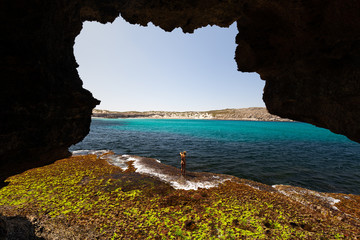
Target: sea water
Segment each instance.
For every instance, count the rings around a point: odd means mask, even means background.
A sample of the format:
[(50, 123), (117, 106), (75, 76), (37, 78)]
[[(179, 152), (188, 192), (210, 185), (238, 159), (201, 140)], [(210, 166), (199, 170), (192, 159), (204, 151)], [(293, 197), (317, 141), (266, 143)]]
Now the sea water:
[(118, 154), (135, 155), (157, 159), (165, 164), (180, 167), (180, 151), (187, 151), (187, 170), (192, 171), (221, 173), (252, 180), (271, 185), (280, 184), (285, 184), (302, 187), (318, 191), (360, 194), (360, 144), (350, 141), (344, 136), (335, 134), (327, 130), (303, 123), (295, 122), (228, 121), (216, 120), (134, 119), (92, 119), (91, 130), (88, 136), (81, 142), (71, 147), (71, 151), (84, 150), (111, 150)]

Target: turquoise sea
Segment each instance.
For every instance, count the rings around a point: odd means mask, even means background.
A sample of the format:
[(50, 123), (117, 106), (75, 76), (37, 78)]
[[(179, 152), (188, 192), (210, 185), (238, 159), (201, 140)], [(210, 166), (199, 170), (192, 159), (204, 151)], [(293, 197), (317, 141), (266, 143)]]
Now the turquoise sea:
[(158, 159), (165, 164), (180, 167), (180, 151), (187, 150), (187, 169), (191, 171), (201, 171), (227, 174), (271, 185), (278, 184), (287, 184), (325, 192), (336, 192), (360, 194), (360, 144), (350, 141), (346, 137), (332, 133), (327, 130), (303, 123), (293, 122), (269, 122), (206, 120), (125, 119), (92, 119), (90, 134), (81, 142), (71, 147), (71, 151), (80, 150), (111, 150), (118, 154), (136, 155)]

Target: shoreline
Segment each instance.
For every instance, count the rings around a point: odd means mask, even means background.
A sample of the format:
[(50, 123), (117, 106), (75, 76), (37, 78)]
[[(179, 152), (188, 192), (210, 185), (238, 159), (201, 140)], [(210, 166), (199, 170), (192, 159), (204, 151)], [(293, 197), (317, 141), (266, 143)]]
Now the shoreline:
[(266, 108), (256, 107), (251, 108), (231, 109), (216, 110), (206, 111), (187, 111), (183, 112), (167, 111), (153, 111), (137, 112), (133, 111), (127, 112), (120, 112), (114, 111), (93, 109), (92, 118), (121, 119), (179, 119), (184, 120), (188, 119), (201, 120), (222, 120), (245, 121), (258, 121), (281, 122), (293, 122), (293, 120), (283, 118), (273, 115), (268, 112)]
[(200, 120), (219, 121), (240, 121), (259, 122), (296, 122), (298, 121), (290, 120), (269, 120), (251, 119), (228, 119), (214, 118), (210, 119), (192, 118), (160, 118), (142, 117), (100, 117), (92, 116), (91, 119), (131, 119), (129, 120), (136, 119), (143, 119), (162, 120)]
[[(299, 194), (311, 194), (308, 192), (313, 192), (312, 194), (333, 194), (354, 195), (358, 195), (352, 193), (322, 192), (306, 188), (284, 184), (280, 184), (270, 185), (252, 180), (237, 177), (233, 175), (209, 172), (199, 172), (187, 171), (188, 175), (184, 180), (194, 180), (198, 182), (207, 181), (212, 178), (215, 184), (210, 184), (209, 186), (193, 188), (181, 187), (178, 185), (172, 185), (170, 181), (178, 180), (183, 181), (181, 174), (180, 169), (163, 163), (157, 159), (133, 155), (118, 155), (110, 150), (101, 150), (97, 151), (92, 151), (92, 153), (105, 160), (110, 164), (121, 168), (125, 172), (128, 168), (137, 169), (135, 172), (156, 178), (166, 183), (170, 183), (175, 189), (192, 190), (196, 190), (199, 188), (210, 188), (215, 187), (227, 181), (244, 182), (248, 185), (259, 190), (264, 189), (269, 192), (280, 191), (295, 191), (293, 192), (299, 191)], [(79, 156), (76, 154), (72, 156)], [(84, 154), (78, 154), (81, 156)], [(163, 175), (169, 175), (167, 177)]]

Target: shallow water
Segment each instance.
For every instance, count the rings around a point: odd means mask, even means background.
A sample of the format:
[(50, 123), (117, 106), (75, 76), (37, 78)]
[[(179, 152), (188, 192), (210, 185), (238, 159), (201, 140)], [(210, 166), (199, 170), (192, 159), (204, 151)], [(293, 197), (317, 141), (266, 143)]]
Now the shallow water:
[(93, 119), (90, 134), (81, 142), (71, 148), (72, 151), (83, 149), (99, 150), (108, 149), (118, 154), (136, 155), (158, 159), (163, 163), (180, 168), (180, 151), (187, 150), (187, 168), (191, 171), (201, 171), (228, 174), (272, 185), (277, 184), (286, 184), (303, 187), (319, 191), (351, 193), (360, 194), (360, 145), (349, 140), (343, 136), (332, 133), (325, 129), (318, 128), (308, 124), (293, 122), (261, 122), (239, 121), (196, 120), (132, 119)]

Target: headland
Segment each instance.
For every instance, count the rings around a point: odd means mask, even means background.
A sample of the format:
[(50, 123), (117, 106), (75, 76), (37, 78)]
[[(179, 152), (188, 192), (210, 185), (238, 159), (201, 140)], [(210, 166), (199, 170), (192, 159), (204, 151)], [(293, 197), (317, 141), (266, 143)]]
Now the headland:
[(266, 108), (260, 107), (250, 107), (252, 108), (229, 109), (218, 110), (204, 111), (187, 111), (183, 112), (161, 111), (148, 111), (140, 112), (134, 111), (122, 112), (103, 110), (94, 109), (92, 113), (92, 117), (111, 118), (137, 118), (160, 119), (202, 119), (225, 120), (233, 120), (256, 121), (292, 121), (292, 120), (283, 118), (269, 113)]

